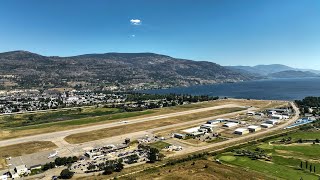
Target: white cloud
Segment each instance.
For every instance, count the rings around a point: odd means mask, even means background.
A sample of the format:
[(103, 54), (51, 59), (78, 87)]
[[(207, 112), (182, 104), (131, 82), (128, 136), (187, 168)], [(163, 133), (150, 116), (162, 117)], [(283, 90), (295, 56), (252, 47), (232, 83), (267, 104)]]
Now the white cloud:
[(130, 22), (132, 25), (141, 25), (142, 21), (139, 19), (131, 19)]
[(131, 37), (135, 37), (137, 35), (132, 34), (134, 35), (131, 35)]

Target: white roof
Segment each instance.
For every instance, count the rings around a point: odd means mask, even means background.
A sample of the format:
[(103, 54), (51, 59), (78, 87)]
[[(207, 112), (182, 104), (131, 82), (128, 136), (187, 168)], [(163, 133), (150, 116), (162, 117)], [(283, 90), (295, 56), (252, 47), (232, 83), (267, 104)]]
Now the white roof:
[(188, 133), (197, 132), (199, 128), (200, 127), (192, 127), (194, 128), (190, 128), (188, 129), (182, 130), (183, 132)]
[(234, 131), (236, 132), (241, 132), (248, 131), (248, 129), (244, 128), (239, 128)]
[(204, 124), (200, 126), (213, 127), (217, 127), (217, 125), (211, 124)]
[(233, 126), (237, 126), (238, 124), (239, 123), (230, 122), (228, 123), (223, 124), (226, 126), (232, 127)]
[(273, 125), (272, 124), (262, 123), (261, 126), (265, 126), (272, 127)]
[(17, 171), (21, 170), (25, 170), (26, 169), (26, 165), (20, 165), (15, 167)]
[(270, 119), (268, 120), (266, 121), (269, 122), (275, 122), (275, 123), (280, 121), (274, 119)]
[(255, 125), (251, 125), (247, 127), (250, 129), (256, 129), (261, 127)]

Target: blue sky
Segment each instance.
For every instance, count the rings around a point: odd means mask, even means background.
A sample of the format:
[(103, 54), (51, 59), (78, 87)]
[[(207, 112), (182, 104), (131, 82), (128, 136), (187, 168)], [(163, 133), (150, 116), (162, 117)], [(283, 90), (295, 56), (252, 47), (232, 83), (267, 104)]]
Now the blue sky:
[[(53, 55), (66, 56), (90, 53), (123, 52), (154, 52), (181, 58), (210, 61), (225, 65), (250, 65), (279, 63), (296, 67), (320, 69), (320, 0), (181, 0), (33, 0), (0, 0), (0, 52), (15, 50), (26, 50), (45, 55)], [(129, 20), (140, 20), (140, 23), (133, 24)]]

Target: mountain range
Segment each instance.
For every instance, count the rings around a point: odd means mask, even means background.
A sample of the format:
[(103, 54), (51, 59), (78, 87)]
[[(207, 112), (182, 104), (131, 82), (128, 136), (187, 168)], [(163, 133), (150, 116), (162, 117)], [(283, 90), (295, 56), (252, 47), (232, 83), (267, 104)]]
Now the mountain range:
[(0, 89), (27, 88), (36, 88), (45, 89), (61, 87), (61, 88), (92, 89), (97, 89), (102, 90), (111, 87), (122, 90), (128, 90), (158, 88), (164, 88), (176, 86), (186, 86), (207, 84), (236, 82), (269, 78), (280, 78), (284, 77), (288, 78), (297, 77), (311, 77), (318, 76), (319, 71), (298, 69), (278, 64), (269, 65), (247, 66), (230, 66), (224, 67), (212, 62), (181, 59), (159, 54), (151, 53), (118, 53), (88, 54), (68, 57), (50, 56), (45, 56), (30, 52), (24, 51), (12, 51), (8, 52), (0, 53)]
[(305, 69), (293, 68), (285, 65), (279, 64), (273, 64), (269, 65), (265, 65), (247, 66), (226, 66), (226, 68), (245, 74), (261, 78), (290, 78), (309, 77), (316, 77), (320, 76), (320, 71), (316, 70), (309, 69)]
[(256, 77), (238, 72), (224, 67), (212, 62), (200, 61), (196, 61), (174, 58), (169, 56), (151, 53), (120, 53), (88, 54), (69, 57), (45, 56), (25, 51), (14, 51), (10, 52), (0, 53), (0, 85), (2, 89), (7, 88), (50, 88), (54, 87), (101, 88), (108, 86), (116, 86), (125, 89), (158, 88), (177, 86), (188, 86), (202, 84), (208, 84), (243, 81), (255, 79)]

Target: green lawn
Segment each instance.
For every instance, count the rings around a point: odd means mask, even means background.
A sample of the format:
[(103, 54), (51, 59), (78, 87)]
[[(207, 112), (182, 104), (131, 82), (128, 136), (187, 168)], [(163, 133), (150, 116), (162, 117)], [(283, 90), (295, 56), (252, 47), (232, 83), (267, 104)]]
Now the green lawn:
[(165, 148), (166, 147), (170, 146), (172, 144), (167, 143), (163, 141), (158, 141), (156, 142), (148, 144), (150, 145), (150, 147), (156, 148), (160, 150)]
[(83, 125), (92, 123), (96, 123), (105, 121), (112, 120), (128, 118), (133, 117), (150, 114), (154, 113), (154, 111), (148, 110), (147, 111), (127, 112), (118, 113), (114, 114), (106, 115), (101, 116), (84, 118), (68, 120), (58, 122), (54, 122), (36, 125), (13, 128), (18, 130), (35, 129), (44, 128), (52, 126), (66, 126)]
[(70, 120), (74, 119), (78, 119), (90, 117), (101, 116), (119, 113), (121, 113), (121, 110), (114, 108), (95, 108), (89, 107), (91, 108), (85, 108), (81, 109), (81, 108), (65, 110), (51, 111), (49, 111), (45, 113), (42, 112), (29, 114), (21, 114), (6, 116), (2, 116), (0, 117), (1, 127), (5, 128), (20, 127), (34, 125), (47, 123), (54, 122), (58, 122)]
[(257, 160), (251, 160), (250, 158), (246, 157), (239, 157), (239, 156), (232, 158), (229, 156), (222, 156), (218, 158), (223, 162), (225, 162), (234, 165), (243, 167), (243, 168), (264, 173), (264, 174), (283, 179), (300, 179), (301, 176), (304, 179), (318, 179), (318, 177), (314, 174), (310, 173), (306, 171), (299, 170), (294, 168), (270, 162), (263, 161)]
[[(255, 171), (261, 172), (269, 175), (273, 177), (284, 179), (300, 179), (301, 177), (304, 179), (319, 179), (320, 169), (320, 144), (293, 144), (285, 145), (268, 143), (277, 140), (284, 138), (282, 137), (276, 138), (264, 143), (261, 143), (253, 145), (249, 145), (243, 148), (254, 152), (257, 147), (263, 149), (265, 153), (272, 156), (272, 161), (256, 160), (251, 160), (250, 158), (243, 156), (236, 156), (231, 152), (224, 153), (218, 157), (222, 162), (238, 166)], [(315, 139), (320, 133), (318, 132), (304, 132), (300, 131), (298, 132), (292, 133), (285, 137), (291, 137), (294, 139)], [(312, 164), (312, 172), (315, 165), (316, 173), (310, 173), (310, 164)], [(308, 161), (308, 166), (306, 169), (306, 161)], [(300, 167), (302, 161), (302, 170)]]

